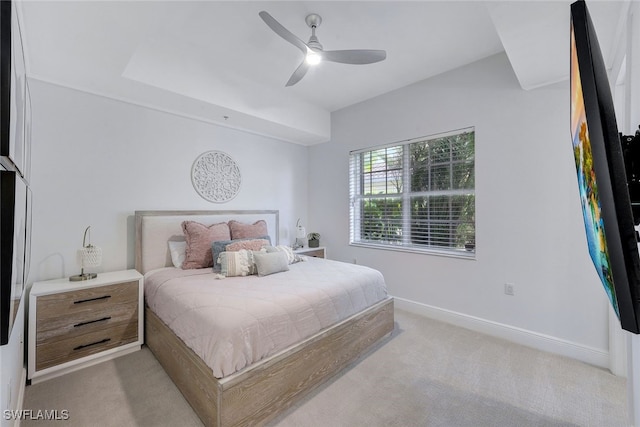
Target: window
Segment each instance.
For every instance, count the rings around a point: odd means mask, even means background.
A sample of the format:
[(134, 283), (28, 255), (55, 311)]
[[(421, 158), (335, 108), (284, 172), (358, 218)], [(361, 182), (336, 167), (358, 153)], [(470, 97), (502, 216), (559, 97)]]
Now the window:
[(350, 244), (467, 256), (472, 256), (475, 251), (475, 193), (474, 128), (468, 128), (450, 133), (415, 139), (378, 148), (350, 152)]

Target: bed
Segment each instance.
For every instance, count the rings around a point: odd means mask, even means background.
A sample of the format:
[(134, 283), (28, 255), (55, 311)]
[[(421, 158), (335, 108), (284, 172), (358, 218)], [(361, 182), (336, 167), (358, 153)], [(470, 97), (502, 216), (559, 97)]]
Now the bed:
[[(309, 259), (289, 265), (286, 272), (266, 276), (222, 277), (211, 269), (180, 270), (174, 267), (168, 243), (183, 239), (182, 223), (186, 220), (208, 225), (232, 221), (249, 224), (264, 220), (272, 246), (279, 246), (279, 211), (136, 211), (135, 216), (136, 240), (136, 269), (145, 275), (145, 342), (206, 426), (263, 425), (319, 385), (353, 363), (376, 344), (392, 333), (394, 327), (393, 300), (378, 283), (379, 272), (365, 267), (327, 260)], [(196, 324), (216, 325), (216, 342), (200, 333), (184, 333)], [(247, 317), (261, 319), (258, 327), (243, 323)], [(243, 305), (247, 307), (248, 316), (234, 315)], [(167, 301), (164, 295), (173, 295), (177, 302)], [(239, 317), (239, 326), (227, 319)], [(213, 311), (212, 304), (223, 311)]]

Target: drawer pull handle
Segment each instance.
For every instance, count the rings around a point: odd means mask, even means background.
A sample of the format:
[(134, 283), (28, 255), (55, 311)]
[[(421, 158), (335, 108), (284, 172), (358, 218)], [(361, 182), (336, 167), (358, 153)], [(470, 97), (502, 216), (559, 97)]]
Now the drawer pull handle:
[(82, 300), (74, 301), (74, 304), (79, 304), (94, 301), (106, 299), (111, 298), (111, 295), (107, 295), (103, 296), (94, 298), (86, 299)]
[(74, 350), (79, 350), (92, 346), (105, 343), (111, 340), (110, 338), (105, 338), (105, 339), (95, 342), (88, 344), (78, 346), (73, 349)]
[(81, 322), (77, 324), (74, 325), (74, 327), (78, 327), (94, 323), (109, 320), (111, 319), (111, 316), (107, 316), (109, 317), (105, 317), (98, 319), (89, 321)]

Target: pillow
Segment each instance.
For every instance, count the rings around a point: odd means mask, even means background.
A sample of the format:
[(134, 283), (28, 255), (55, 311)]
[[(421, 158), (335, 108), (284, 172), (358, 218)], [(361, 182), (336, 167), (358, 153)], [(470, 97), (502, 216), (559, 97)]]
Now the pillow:
[[(260, 236), (260, 239), (246, 239), (226, 240), (216, 241), (212, 243), (211, 249), (214, 262), (213, 267), (214, 271), (219, 272), (220, 270), (220, 265), (217, 261), (221, 253), (228, 250), (227, 247), (228, 245), (245, 241), (257, 240), (266, 241), (266, 246), (270, 245), (270, 236)], [(265, 244), (261, 243), (257, 249), (253, 249), (254, 245), (255, 244), (251, 243), (247, 245), (251, 247), (241, 247), (241, 245), (236, 246), (237, 250), (242, 249), (260, 250)]]
[(288, 264), (292, 264), (306, 260), (299, 255), (294, 253), (291, 247), (282, 245), (274, 246), (267, 246), (266, 249), (267, 253), (281, 252), (286, 254)]
[(266, 276), (272, 274), (289, 270), (287, 257), (285, 253), (278, 251), (279, 252), (265, 253), (254, 253), (254, 259), (256, 266), (258, 276)]
[(219, 223), (208, 226), (192, 221), (183, 221), (182, 226), (186, 241), (186, 256), (182, 266), (183, 269), (191, 269), (204, 268), (213, 266), (213, 256), (211, 250), (212, 242), (217, 241), (230, 239), (230, 231), (227, 223)]
[(264, 247), (270, 245), (270, 241), (266, 239), (253, 239), (230, 241), (232, 242), (226, 245), (225, 251), (231, 252), (235, 252), (243, 249), (247, 250), (258, 251)]
[(257, 274), (257, 269), (255, 263), (255, 253), (265, 253), (263, 252), (254, 251), (242, 249), (241, 250), (232, 252), (222, 252), (216, 261), (220, 267), (220, 273), (226, 277), (240, 276), (253, 275)]
[(239, 222), (231, 219), (228, 223), (230, 230), (231, 235), (231, 239), (258, 238), (268, 235), (268, 230), (266, 221), (262, 220), (257, 221), (252, 224), (247, 224)]
[(186, 255), (185, 250), (186, 252), (186, 241), (169, 241), (168, 244), (173, 265), (177, 268), (181, 268), (185, 259)]
[(218, 261), (221, 268), (220, 273), (226, 277), (243, 276), (249, 275), (253, 269), (252, 266), (252, 259), (249, 258), (247, 250), (242, 250), (235, 252), (222, 252), (219, 257)]

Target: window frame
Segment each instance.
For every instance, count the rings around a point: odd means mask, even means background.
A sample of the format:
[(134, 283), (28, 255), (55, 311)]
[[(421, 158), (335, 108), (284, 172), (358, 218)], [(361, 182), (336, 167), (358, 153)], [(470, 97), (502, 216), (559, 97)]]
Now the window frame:
[[(469, 250), (461, 247), (416, 244), (411, 242), (412, 205), (411, 200), (416, 197), (429, 197), (443, 195), (453, 197), (457, 195), (472, 196), (473, 210), (472, 220), (474, 242), (476, 235), (476, 222), (475, 167), (476, 163), (475, 134), (475, 126), (451, 131), (378, 146), (349, 151), (349, 246), (454, 257), (469, 259), (476, 259), (476, 248)], [(466, 133), (471, 133), (473, 142), (472, 171), (473, 188), (457, 188), (453, 180), (449, 184), (449, 188), (442, 190), (412, 191), (411, 186), (412, 169), (411, 160), (411, 145), (418, 143), (424, 143)], [(401, 147), (402, 155), (402, 191), (397, 193), (365, 194), (364, 178), (366, 173), (373, 174), (372, 170), (365, 172), (363, 154), (396, 147)], [(398, 243), (391, 241), (362, 241), (363, 206), (360, 201), (379, 199), (394, 199), (401, 198), (401, 214), (400, 219), (401, 237)], [(455, 159), (450, 149), (448, 163), (449, 173), (452, 178), (453, 169), (456, 164), (468, 162), (468, 158), (460, 160)], [(385, 157), (385, 167), (382, 172), (389, 173), (390, 169)], [(453, 220), (449, 219), (446, 224), (453, 225)], [(388, 175), (384, 180), (388, 188)], [(427, 233), (433, 229), (429, 227)], [(451, 208), (447, 211), (451, 214)]]

